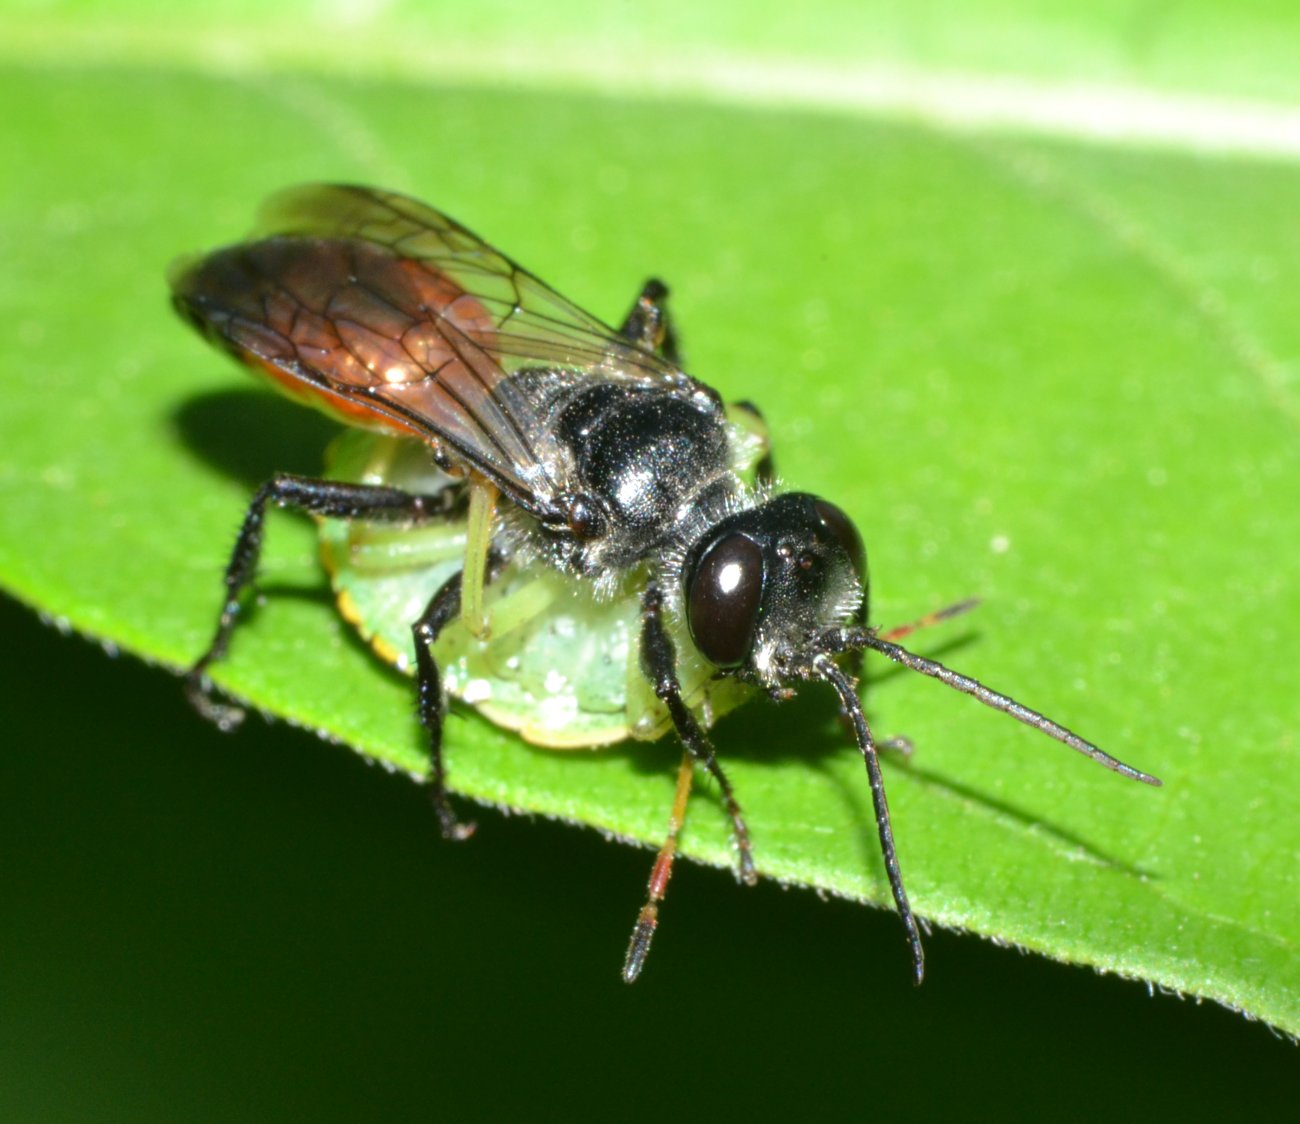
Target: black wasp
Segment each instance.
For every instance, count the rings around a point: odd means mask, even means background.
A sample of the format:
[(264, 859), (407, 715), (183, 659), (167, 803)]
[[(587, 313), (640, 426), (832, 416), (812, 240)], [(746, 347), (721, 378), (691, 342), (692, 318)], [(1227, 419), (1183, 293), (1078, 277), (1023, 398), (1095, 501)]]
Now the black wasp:
[[(471, 693), (468, 667), (503, 646), (538, 661), (518, 605), (532, 592), (533, 618), (563, 611), (610, 649), (621, 635), (633, 671), (614, 722), (569, 732), (518, 713), (555, 702), (530, 690), (503, 720), (544, 745), (592, 745), (623, 736), (656, 737), (672, 726), (685, 748), (670, 825), (623, 966), (628, 982), (640, 974), (656, 925), (696, 764), (717, 783), (731, 821), (742, 882), (756, 881), (749, 833), (730, 783), (705, 732), (715, 715), (748, 692), (784, 698), (805, 681), (824, 681), (835, 690), (865, 762), (889, 884), (909, 939), (917, 982), (924, 972), (920, 932), (904, 890), (875, 743), (856, 691), (863, 651), (869, 648), (1016, 718), (1128, 778), (1160, 784), (1033, 710), (895, 642), (915, 625), (885, 632), (869, 626), (865, 550), (850, 517), (828, 500), (774, 486), (762, 423), (750, 406), (725, 407), (717, 393), (681, 371), (661, 283), (648, 281), (619, 330), (611, 330), (443, 214), (400, 195), (354, 186), (306, 186), (275, 195), (263, 208), (256, 238), (177, 265), (171, 275), (175, 307), (206, 337), (292, 394), (403, 449), (419, 442), (424, 472), (371, 472), (351, 480), (278, 475), (262, 486), (249, 506), (225, 575), (226, 597), (214, 639), (186, 676), (189, 695), (202, 713), (229, 729), (242, 712), (212, 699), (207, 670), (226, 650), (257, 565), (268, 503), (360, 527), (411, 528), (445, 541), (454, 531), (461, 555), (431, 583), (406, 620), (414, 642), (389, 657), (413, 667), (430, 752), (432, 798), (445, 837), (462, 840), (474, 827), (459, 820), (449, 801), (441, 741), (447, 692), (480, 705), (493, 686), (491, 673)], [(556, 688), (570, 721), (584, 716), (579, 692)], [(493, 627), (496, 611), (512, 617), (511, 631)], [(368, 626), (353, 597), (349, 615)], [(566, 669), (541, 667), (548, 682)]]

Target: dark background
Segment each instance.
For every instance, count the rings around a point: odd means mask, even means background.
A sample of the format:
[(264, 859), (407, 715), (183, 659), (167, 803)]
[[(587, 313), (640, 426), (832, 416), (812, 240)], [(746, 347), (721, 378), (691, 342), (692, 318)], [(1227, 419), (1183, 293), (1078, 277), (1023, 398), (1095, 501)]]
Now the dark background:
[(540, 1116), (646, 1118), (871, 1114), (881, 1118), (986, 1117), (1241, 1118), (1298, 1103), (1300, 1058), (1295, 1046), (1232, 1013), (948, 933), (930, 936), (928, 983), (913, 990), (898, 920), (887, 914), (766, 884), (744, 891), (725, 872), (680, 867), (654, 954), (640, 983), (628, 989), (617, 972), (650, 856), (565, 826), (481, 811), (479, 835), (461, 847), (443, 843), (419, 788), (301, 732), (255, 720), (234, 736), (221, 735), (186, 708), (177, 679), (48, 628), (15, 602), (0, 599), (6, 665), (0, 869), (0, 1116), (8, 1120), (186, 1120)]

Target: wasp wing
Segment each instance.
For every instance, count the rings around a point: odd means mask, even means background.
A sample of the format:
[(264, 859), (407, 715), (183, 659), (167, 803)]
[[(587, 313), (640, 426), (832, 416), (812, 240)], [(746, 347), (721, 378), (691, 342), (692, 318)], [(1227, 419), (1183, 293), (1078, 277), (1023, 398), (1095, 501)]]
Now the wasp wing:
[(414, 433), (486, 476), (522, 507), (542, 517), (555, 517), (566, 484), (536, 380), (512, 379), (518, 372), (538, 369), (643, 385), (670, 385), (688, 392), (698, 385), (661, 357), (638, 346), (580, 309), (447, 216), (409, 198), (361, 187), (320, 185), (290, 189), (271, 198), (261, 209), (256, 239), (178, 266), (171, 277), (177, 307), (206, 333), (292, 390), (306, 395), (346, 420)]

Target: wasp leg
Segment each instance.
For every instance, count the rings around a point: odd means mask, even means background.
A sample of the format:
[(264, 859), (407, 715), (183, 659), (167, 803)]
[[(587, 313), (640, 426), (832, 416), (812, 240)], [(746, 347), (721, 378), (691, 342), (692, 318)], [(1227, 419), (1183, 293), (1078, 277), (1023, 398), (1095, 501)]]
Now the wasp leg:
[(748, 400), (740, 400), (730, 406), (728, 410), (742, 412), (750, 416), (749, 428), (761, 438), (763, 452), (755, 467), (755, 476), (758, 484), (765, 487), (773, 484), (775, 480), (774, 456), (771, 450), (770, 437), (765, 416), (757, 405)]
[[(463, 573), (457, 573), (445, 581), (434, 594), (412, 628), (415, 646), (418, 706), (419, 716), (428, 738), (431, 797), (444, 838), (456, 840), (467, 839), (477, 826), (471, 822), (461, 823), (450, 806), (446, 785), (446, 771), (442, 748), (445, 702), (440, 673), (432, 650), (444, 628), (462, 613)], [(504, 567), (504, 555), (490, 549), (485, 565), (485, 581), (492, 581)]]
[(259, 488), (246, 512), (224, 576), (226, 596), (212, 642), (185, 675), (185, 690), (190, 701), (200, 713), (226, 731), (236, 728), (245, 714), (239, 707), (215, 701), (207, 671), (211, 664), (224, 656), (241, 611), (243, 591), (253, 582), (263, 542), (265, 513), (268, 504), (304, 511), (315, 516), (378, 522), (415, 523), (452, 510), (457, 495), (452, 487), (431, 495), (417, 495), (389, 487), (354, 484), (279, 473)]
[(680, 367), (681, 359), (677, 338), (665, 304), (669, 291), (665, 284), (657, 279), (651, 278), (645, 282), (642, 291), (629, 311), (620, 328), (620, 333), (627, 339), (645, 350), (659, 355), (673, 365)]
[(840, 698), (843, 711), (851, 718), (857, 743), (864, 760), (871, 790), (879, 840), (890, 888), (912, 952), (914, 982), (919, 986), (924, 976), (924, 955), (920, 926), (912, 910), (903, 882), (876, 745), (856, 693), (856, 685), (835, 663), (831, 656), (824, 654), (817, 657), (814, 667), (815, 673), (833, 686)]
[(416, 652), (419, 718), (426, 731), (431, 770), (431, 798), (438, 816), (443, 837), (462, 841), (472, 834), (476, 826), (473, 822), (460, 823), (450, 805), (446, 789), (446, 773), (442, 750), (442, 735), (444, 715), (444, 700), (439, 671), (431, 650), (443, 628), (459, 614), (462, 600), (462, 576), (459, 572), (446, 581), (432, 597), (421, 616), (412, 626)]
[(667, 706), (675, 728), (685, 748), (694, 760), (702, 764), (718, 784), (724, 804), (731, 821), (738, 854), (738, 876), (744, 884), (752, 885), (757, 881), (749, 834), (729, 781), (718, 762), (710, 741), (683, 700), (675, 667), (676, 657), (674, 645), (663, 624), (662, 611), (662, 593), (656, 581), (650, 581), (642, 597), (642, 625), (640, 655), (642, 671), (653, 686), (656, 695)]
[(650, 950), (651, 942), (658, 923), (658, 908), (665, 896), (670, 877), (693, 780), (694, 760), (690, 752), (685, 751), (679, 766), (674, 803), (670, 814), (668, 834), (657, 855), (648, 884), (646, 903), (640, 912), (629, 942), (622, 974), (625, 982), (632, 983), (638, 978)]
[(969, 598), (927, 614), (913, 621), (876, 633), (879, 639), (888, 642), (894, 642), (922, 629), (928, 628), (968, 612), (977, 607), (980, 602), (980, 598)]

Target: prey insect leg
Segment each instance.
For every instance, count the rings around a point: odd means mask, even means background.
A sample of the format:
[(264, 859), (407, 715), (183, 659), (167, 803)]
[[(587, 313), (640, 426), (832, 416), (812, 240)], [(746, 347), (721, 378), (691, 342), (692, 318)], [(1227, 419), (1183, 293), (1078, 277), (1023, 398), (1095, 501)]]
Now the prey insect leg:
[(670, 817), (668, 834), (658, 853), (649, 879), (646, 902), (640, 912), (629, 942), (622, 973), (625, 982), (632, 983), (637, 979), (649, 954), (652, 939), (658, 923), (658, 908), (665, 896), (676, 853), (678, 838), (683, 824), (693, 779), (695, 760), (689, 751), (685, 751), (679, 766), (675, 796)]
[(731, 785), (717, 760), (711, 743), (682, 698), (680, 685), (676, 671), (676, 651), (663, 622), (663, 595), (656, 581), (647, 584), (642, 600), (642, 625), (640, 655), (642, 671), (653, 686), (656, 696), (665, 703), (677, 732), (689, 754), (705, 768), (718, 784), (724, 805), (731, 821), (738, 854), (738, 878), (750, 886), (757, 881), (749, 834)]
[(462, 574), (461, 611), (466, 627), (477, 638), (486, 640), (489, 628), (484, 602), (484, 591), (498, 490), (492, 483), (476, 474), (472, 478), (469, 487), (469, 505), (466, 557)]
[(225, 731), (233, 730), (245, 716), (241, 707), (213, 700), (207, 669), (225, 654), (241, 611), (243, 591), (254, 581), (263, 541), (265, 514), (268, 503), (321, 517), (393, 523), (416, 523), (449, 510), (455, 499), (455, 489), (449, 488), (432, 495), (419, 495), (388, 487), (348, 483), (279, 473), (260, 487), (248, 507), (224, 576), (226, 595), (216, 629), (208, 648), (187, 672), (184, 680), (187, 697), (199, 712)]

